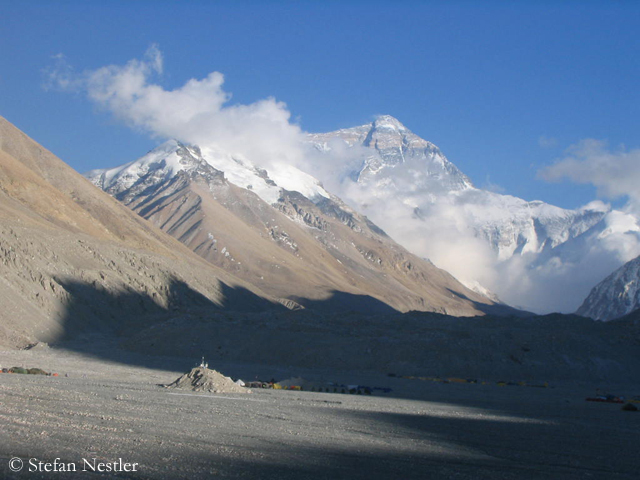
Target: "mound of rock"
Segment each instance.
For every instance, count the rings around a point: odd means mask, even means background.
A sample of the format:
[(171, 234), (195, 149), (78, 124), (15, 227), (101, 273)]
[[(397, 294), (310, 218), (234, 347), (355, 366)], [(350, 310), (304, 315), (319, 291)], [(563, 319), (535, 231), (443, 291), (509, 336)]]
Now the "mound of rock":
[(200, 392), (223, 393), (250, 393), (250, 390), (237, 384), (230, 378), (223, 375), (218, 371), (203, 367), (196, 367), (189, 372), (184, 374), (172, 383), (166, 386), (169, 388), (177, 388)]

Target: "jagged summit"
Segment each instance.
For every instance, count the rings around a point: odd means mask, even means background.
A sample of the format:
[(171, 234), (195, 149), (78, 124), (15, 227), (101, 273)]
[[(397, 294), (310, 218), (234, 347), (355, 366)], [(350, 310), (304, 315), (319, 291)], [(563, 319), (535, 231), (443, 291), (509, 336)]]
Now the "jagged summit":
[(640, 307), (640, 256), (625, 264), (594, 287), (590, 293), (576, 313), (580, 315), (603, 321), (615, 319), (632, 312)]
[(359, 169), (353, 172), (348, 172), (348, 176), (379, 191), (383, 189), (405, 190), (426, 189), (433, 191), (459, 191), (474, 187), (471, 180), (446, 158), (437, 146), (415, 134), (394, 117), (389, 115), (381, 115), (369, 124), (322, 134), (309, 134), (309, 140), (319, 151), (330, 153), (332, 149), (331, 145), (337, 140), (343, 141), (351, 147), (365, 147), (365, 157)]
[(204, 162), (199, 147), (187, 146), (176, 140), (170, 139), (150, 151), (141, 158), (118, 167), (107, 169), (98, 169), (85, 173), (86, 177), (91, 178), (94, 184), (104, 190), (114, 193), (130, 188), (148, 174), (152, 172), (166, 179), (171, 178), (181, 171), (192, 171)]
[(368, 135), (363, 143), (364, 146), (371, 147), (381, 152), (386, 149), (396, 149), (400, 152), (404, 153), (417, 149), (428, 149), (432, 151), (440, 153), (439, 149), (433, 144), (423, 139), (416, 135), (404, 126), (400, 121), (393, 117), (388, 115), (383, 115), (376, 118), (369, 127)]
[(390, 115), (381, 115), (376, 118), (372, 124), (373, 129), (383, 129), (394, 130), (400, 132), (407, 131), (407, 128), (396, 118)]

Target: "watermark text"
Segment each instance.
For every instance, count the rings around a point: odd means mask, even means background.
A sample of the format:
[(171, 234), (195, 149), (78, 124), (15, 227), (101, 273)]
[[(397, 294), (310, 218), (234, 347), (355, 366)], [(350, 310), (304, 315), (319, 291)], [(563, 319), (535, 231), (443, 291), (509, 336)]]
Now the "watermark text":
[(83, 458), (78, 462), (63, 462), (60, 458), (56, 458), (52, 461), (46, 461), (35, 458), (30, 458), (26, 461), (18, 457), (14, 457), (9, 460), (9, 469), (14, 472), (19, 472), (25, 470), (31, 472), (44, 472), (48, 473), (65, 472), (88, 472), (105, 473), (128, 472), (137, 472), (140, 464), (136, 462), (127, 462), (120, 458), (114, 461), (106, 461), (95, 458)]

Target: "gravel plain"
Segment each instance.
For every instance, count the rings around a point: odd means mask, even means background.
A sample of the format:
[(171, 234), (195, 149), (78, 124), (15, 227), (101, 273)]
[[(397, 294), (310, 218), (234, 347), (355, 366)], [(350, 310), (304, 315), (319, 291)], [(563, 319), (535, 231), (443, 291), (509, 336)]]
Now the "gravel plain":
[[(127, 352), (116, 355), (110, 345), (110, 360), (74, 349), (50, 348), (0, 352), (0, 366), (41, 367), (60, 376), (0, 374), (0, 478), (92, 478), (97, 477), (154, 479), (177, 478), (333, 478), (578, 479), (636, 479), (640, 470), (640, 412), (623, 412), (620, 405), (584, 401), (599, 388), (615, 389), (617, 394), (635, 395), (634, 385), (553, 384), (545, 388), (488, 384), (443, 383), (393, 377), (365, 371), (329, 371), (234, 363), (209, 365), (226, 374), (246, 381), (297, 376), (312, 380), (390, 387), (393, 391), (370, 396), (303, 391), (255, 390), (250, 394), (206, 394), (162, 388), (190, 369), (198, 359), (155, 357)], [(94, 473), (85, 461), (105, 471)], [(11, 471), (22, 461), (22, 471)]]

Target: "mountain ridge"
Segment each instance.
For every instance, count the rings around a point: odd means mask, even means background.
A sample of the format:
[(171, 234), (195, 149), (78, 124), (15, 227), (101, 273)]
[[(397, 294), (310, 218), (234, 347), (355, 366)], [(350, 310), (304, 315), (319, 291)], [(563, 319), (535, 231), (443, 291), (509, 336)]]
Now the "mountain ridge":
[[(451, 273), (468, 288), (496, 302), (504, 301), (534, 311), (574, 311), (593, 285), (621, 263), (621, 253), (615, 247), (627, 233), (640, 237), (640, 226), (633, 232), (609, 227), (621, 213), (597, 202), (575, 210), (564, 209), (538, 200), (530, 201), (477, 188), (463, 172), (450, 162), (436, 145), (415, 135), (396, 118), (385, 114), (368, 124), (327, 133), (305, 135), (306, 158), (298, 167), (265, 160), (262, 167), (237, 154), (224, 151), (212, 144), (203, 149), (171, 141), (137, 160), (116, 168), (93, 171), (87, 174), (95, 184), (135, 207), (144, 216), (153, 214), (131, 199), (146, 188), (168, 182), (180, 170), (214, 169), (207, 173), (200, 171), (199, 176), (218, 176), (220, 181), (254, 193), (269, 206), (273, 206), (300, 225), (307, 225), (304, 220), (327, 222), (319, 219), (331, 210), (348, 223), (355, 217), (345, 211), (357, 212), (360, 220), (351, 226), (363, 232), (379, 230), (419, 258), (428, 259)], [(289, 203), (294, 190), (310, 204), (299, 212)], [(208, 245), (202, 234), (199, 239), (199, 251)], [(262, 218), (266, 235), (276, 235)], [(343, 280), (332, 279), (340, 285), (338, 290), (345, 288)], [(317, 170), (317, 178), (304, 172)], [(400, 308), (420, 308), (419, 304)], [(630, 217), (626, 223), (639, 223)], [(569, 282), (570, 289), (559, 286)], [(191, 242), (182, 231), (183, 240)], [(151, 189), (143, 195), (151, 197)]]
[[(219, 168), (224, 159), (210, 159), (199, 149), (170, 140), (136, 161), (111, 169), (95, 170), (86, 174), (91, 181), (137, 212), (180, 240), (206, 259), (259, 286), (262, 291), (311, 305), (342, 292), (360, 296), (370, 295), (400, 311), (425, 310), (467, 315), (504, 309), (485, 297), (466, 289), (451, 276), (399, 246), (374, 224), (325, 190), (313, 190), (309, 185), (322, 186), (317, 180), (301, 175), (305, 194), (279, 187), (265, 171), (258, 177), (269, 187), (278, 189), (277, 199), (270, 204), (266, 200), (273, 197), (254, 193), (255, 178), (245, 189), (231, 182)], [(248, 172), (244, 177), (237, 162), (232, 165), (236, 178), (246, 178), (258, 171), (254, 166), (242, 163)], [(299, 175), (294, 170), (289, 175)]]
[(619, 268), (608, 276), (594, 287), (576, 312), (576, 314), (602, 321), (613, 320), (632, 313), (640, 308), (640, 257), (636, 257)]

